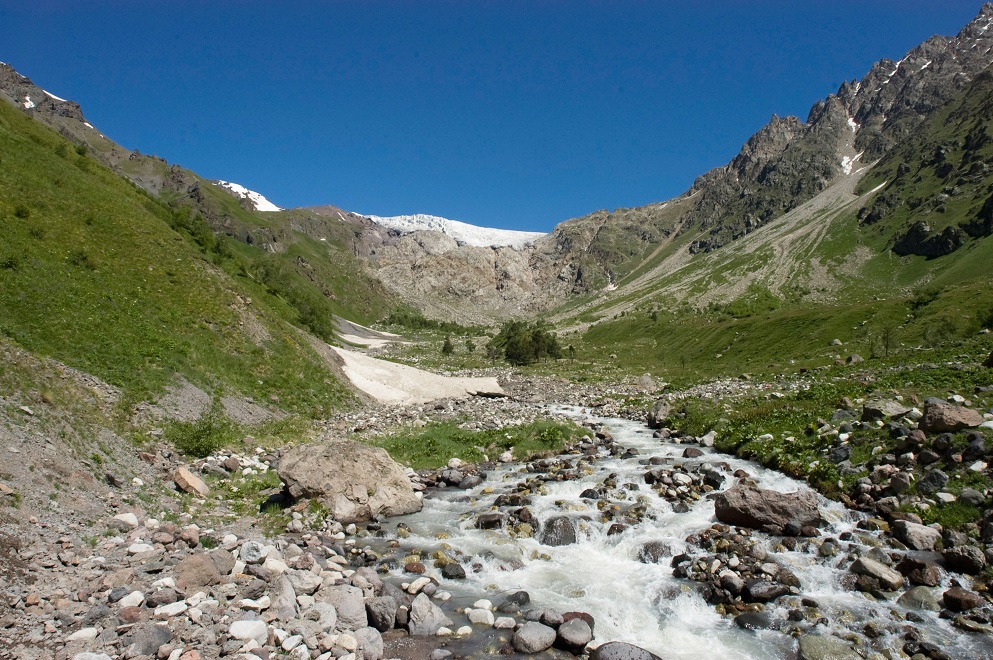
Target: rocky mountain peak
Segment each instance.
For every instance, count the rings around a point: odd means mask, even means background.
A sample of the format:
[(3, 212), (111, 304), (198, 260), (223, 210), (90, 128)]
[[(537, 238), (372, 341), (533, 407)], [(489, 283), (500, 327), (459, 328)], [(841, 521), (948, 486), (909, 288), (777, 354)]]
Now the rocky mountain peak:
[(44, 116), (69, 118), (81, 122), (85, 121), (79, 104), (56, 96), (33, 83), (30, 79), (19, 73), (8, 64), (0, 62), (0, 97), (6, 98), (11, 103), (27, 111)]

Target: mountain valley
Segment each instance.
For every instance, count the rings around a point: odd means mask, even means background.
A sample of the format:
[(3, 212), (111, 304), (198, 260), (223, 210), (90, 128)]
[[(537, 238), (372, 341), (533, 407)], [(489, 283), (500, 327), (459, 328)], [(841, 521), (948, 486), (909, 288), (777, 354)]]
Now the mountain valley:
[[(0, 62), (0, 561), (0, 657), (69, 660), (238, 658), (242, 660), (520, 657), (597, 659), (681, 657), (705, 638), (750, 658), (993, 657), (993, 333), (993, 3), (956, 35), (930, 38), (898, 61), (884, 60), (812, 106), (806, 119), (772, 116), (727, 164), (703, 173), (677, 198), (568, 219), (547, 233), (490, 229), (423, 214), (379, 218), (329, 205), (285, 209), (235, 182), (208, 179), (162, 158), (122, 147), (86, 120), (81, 105), (56, 96)], [(570, 579), (583, 571), (652, 583), (644, 599), (623, 607)], [(780, 507), (797, 514), (756, 520), (756, 511)], [(660, 624), (643, 638), (627, 616)], [(542, 584), (545, 575), (571, 585), (567, 595)]]

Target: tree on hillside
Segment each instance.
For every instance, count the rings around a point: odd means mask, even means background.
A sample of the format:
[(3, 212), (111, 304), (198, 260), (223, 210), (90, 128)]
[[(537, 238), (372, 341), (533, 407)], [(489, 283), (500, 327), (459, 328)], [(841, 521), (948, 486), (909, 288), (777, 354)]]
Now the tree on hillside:
[(547, 324), (539, 321), (530, 323), (515, 320), (505, 323), (498, 335), (492, 339), (487, 348), (487, 355), (503, 355), (504, 359), (514, 365), (523, 366), (535, 363), (545, 358), (558, 359), (562, 357), (562, 351), (556, 335), (550, 331)]
[(454, 353), (455, 348), (450, 336), (446, 336), (442, 348), (442, 354), (449, 355)]

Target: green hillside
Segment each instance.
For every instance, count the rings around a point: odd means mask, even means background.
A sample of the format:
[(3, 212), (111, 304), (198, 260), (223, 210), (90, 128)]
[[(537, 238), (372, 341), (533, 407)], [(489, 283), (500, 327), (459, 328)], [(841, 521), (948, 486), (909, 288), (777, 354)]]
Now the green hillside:
[[(33, 353), (50, 356), (121, 387), (131, 402), (153, 396), (180, 376), (213, 393), (235, 393), (275, 402), (284, 409), (315, 415), (348, 404), (350, 396), (325, 361), (314, 352), (302, 327), (330, 340), (331, 313), (353, 313), (346, 299), (327, 297), (348, 288), (350, 274), (332, 271), (332, 259), (319, 254), (322, 245), (298, 236), (284, 253), (275, 255), (224, 236), (215, 235), (200, 216), (182, 207), (171, 208), (102, 166), (82, 147), (77, 147), (8, 104), (0, 103), (0, 256), (0, 334)], [(317, 287), (297, 271), (309, 257), (319, 275), (336, 284)], [(379, 311), (365, 288), (356, 287), (369, 319)]]
[(622, 279), (618, 290), (568, 311), (559, 311), (565, 323), (592, 324), (582, 337), (582, 350), (592, 359), (606, 359), (623, 371), (649, 371), (686, 379), (746, 372), (772, 373), (825, 366), (856, 352), (864, 357), (904, 357), (925, 360), (953, 351), (960, 342), (990, 344), (978, 331), (993, 324), (993, 241), (990, 221), (993, 206), (993, 76), (987, 71), (922, 126), (912, 139), (896, 147), (863, 176), (856, 192), (862, 195), (858, 203), (841, 201), (807, 214), (788, 215), (711, 253), (677, 257), (693, 237), (690, 232), (660, 249), (632, 274), (639, 276), (658, 268), (651, 277)]

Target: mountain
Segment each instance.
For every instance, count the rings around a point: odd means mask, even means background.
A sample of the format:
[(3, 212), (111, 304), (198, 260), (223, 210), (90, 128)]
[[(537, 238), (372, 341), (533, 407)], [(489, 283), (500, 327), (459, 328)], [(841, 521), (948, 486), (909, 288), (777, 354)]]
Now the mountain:
[(366, 216), (378, 224), (405, 233), (411, 233), (419, 231), (436, 231), (452, 238), (462, 244), (478, 247), (508, 247), (523, 248), (546, 234), (539, 232), (531, 232), (486, 228), (462, 222), (425, 214), (415, 214), (387, 217), (370, 215)]
[[(389, 288), (433, 314), (480, 320), (564, 310), (603, 308), (601, 317), (624, 311), (625, 302), (614, 313), (602, 298), (620, 299), (636, 288), (644, 301), (659, 292), (671, 307), (685, 304), (698, 309), (715, 302), (730, 302), (750, 285), (772, 287), (780, 300), (786, 300), (776, 277), (745, 263), (736, 271), (722, 271), (707, 288), (675, 283), (683, 272), (704, 271), (718, 260), (702, 257), (726, 248), (788, 217), (792, 223), (814, 218), (808, 214), (854, 217), (864, 205), (879, 206), (859, 183), (876, 162), (913, 142), (921, 127), (956, 100), (986, 91), (973, 84), (993, 61), (993, 5), (986, 3), (975, 18), (954, 37), (934, 36), (896, 61), (880, 60), (858, 81), (844, 82), (837, 92), (814, 104), (806, 119), (775, 116), (747, 141), (733, 161), (699, 176), (688, 191), (676, 198), (642, 207), (598, 212), (564, 222), (517, 253), (493, 252), (432, 238), (375, 248), (362, 256)], [(785, 244), (757, 239), (768, 250), (786, 252), (784, 263), (800, 264), (792, 275), (794, 297), (804, 290), (807, 302), (831, 302), (852, 278), (851, 269), (831, 274), (800, 252), (800, 243)], [(892, 235), (887, 244), (874, 246), (874, 254), (908, 253), (905, 244)], [(984, 236), (963, 231), (959, 246)], [(911, 239), (923, 231), (919, 225)]]
[(215, 184), (229, 191), (240, 199), (245, 199), (249, 201), (253, 210), (264, 212), (276, 212), (284, 210), (271, 202), (260, 193), (250, 190), (239, 184), (235, 183), (218, 180)]
[(560, 223), (550, 234), (508, 234), (431, 216), (372, 217), (330, 206), (282, 210), (242, 186), (208, 181), (183, 168), (113, 143), (85, 120), (78, 104), (58, 99), (8, 67), (0, 65), (0, 90), (20, 111), (34, 117), (172, 209), (183, 209), (266, 266), (253, 265), (249, 273), (269, 283), (296, 311), (299, 324), (320, 336), (331, 337), (330, 312), (370, 323), (401, 302), (433, 317), (478, 323), (541, 315), (577, 329), (603, 326), (591, 338), (628, 313), (731, 314), (770, 308), (800, 314), (840, 305), (849, 310), (881, 296), (901, 300), (937, 281), (950, 291), (967, 289), (975, 277), (976, 255), (986, 254), (993, 203), (988, 192), (985, 111), (990, 92), (986, 71), (993, 61), (993, 5), (988, 4), (954, 37), (932, 37), (897, 61), (880, 60), (863, 76), (813, 104), (806, 119), (773, 116), (728, 164), (702, 174), (682, 196), (641, 207), (599, 211)]

